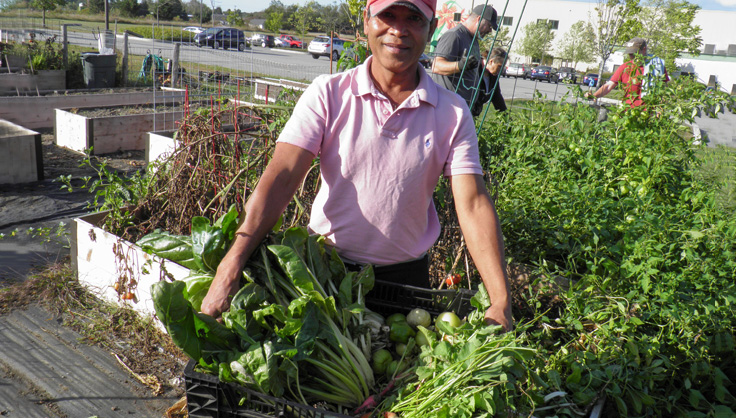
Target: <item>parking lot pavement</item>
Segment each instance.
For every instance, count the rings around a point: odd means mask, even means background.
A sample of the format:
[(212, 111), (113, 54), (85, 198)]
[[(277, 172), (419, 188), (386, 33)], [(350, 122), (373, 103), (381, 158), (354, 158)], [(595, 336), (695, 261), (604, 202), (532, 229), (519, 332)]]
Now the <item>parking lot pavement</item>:
[(700, 130), (701, 137), (708, 147), (714, 147), (721, 145), (736, 148), (736, 114), (727, 110), (723, 113), (719, 113), (717, 118), (710, 118), (704, 115), (695, 119), (696, 129)]

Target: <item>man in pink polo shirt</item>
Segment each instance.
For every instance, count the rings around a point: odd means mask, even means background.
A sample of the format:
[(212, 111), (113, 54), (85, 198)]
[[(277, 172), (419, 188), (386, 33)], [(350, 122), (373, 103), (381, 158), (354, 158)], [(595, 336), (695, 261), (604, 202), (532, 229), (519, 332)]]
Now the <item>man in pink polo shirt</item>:
[(352, 269), (370, 263), (375, 266), (376, 278), (423, 286), (429, 285), (427, 252), (439, 236), (440, 228), (433, 201), (433, 192), (441, 175), (450, 177), (458, 218), (469, 249), (493, 304), (485, 314), (488, 323), (500, 324), (507, 330), (512, 328), (509, 290), (505, 273), (503, 241), (497, 214), (483, 182), (474, 124), (466, 103), (459, 96), (435, 84), (419, 64), (419, 59), (436, 26), (434, 15), (437, 0), (368, 0), (364, 16), (364, 29), (373, 55), (363, 64), (347, 72), (317, 78), (303, 94), (278, 140), (273, 157), (246, 206), (246, 216), (230, 249), (218, 268), (214, 281), (202, 305), (202, 312), (216, 317), (229, 308), (230, 299), (239, 289), (241, 272), (248, 258), (278, 219), (302, 181), (315, 157), (320, 156), (322, 184), (313, 204), (309, 227), (312, 233), (323, 235)]

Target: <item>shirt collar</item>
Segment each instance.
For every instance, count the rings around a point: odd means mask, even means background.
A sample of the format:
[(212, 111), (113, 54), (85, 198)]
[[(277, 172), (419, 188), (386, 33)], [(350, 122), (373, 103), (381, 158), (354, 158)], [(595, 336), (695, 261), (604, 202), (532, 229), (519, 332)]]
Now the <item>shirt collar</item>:
[[(419, 107), (418, 99), (435, 107), (437, 106), (438, 98), (437, 84), (430, 78), (422, 66), (418, 64), (419, 78), (419, 84), (408, 100), (406, 107)], [(380, 94), (375, 87), (372, 79), (369, 73), (369, 69), (373, 59), (371, 55), (364, 63), (356, 68), (351, 86), (352, 92), (355, 96), (363, 96), (367, 94), (371, 94), (375, 95)]]

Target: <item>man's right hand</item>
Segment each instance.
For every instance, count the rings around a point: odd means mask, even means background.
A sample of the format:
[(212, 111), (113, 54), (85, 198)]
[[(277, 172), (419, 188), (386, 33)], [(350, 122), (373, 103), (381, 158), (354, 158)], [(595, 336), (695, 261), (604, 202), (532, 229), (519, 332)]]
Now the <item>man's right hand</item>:
[(217, 318), (224, 312), (229, 310), (231, 299), (240, 290), (240, 278), (242, 274), (242, 268), (240, 263), (231, 258), (225, 257), (219, 265), (214, 279), (207, 294), (203, 300), (201, 307), (201, 312), (211, 316)]
[(467, 72), (467, 70), (472, 70), (478, 67), (479, 62), (476, 56), (474, 55), (467, 56), (465, 51), (462, 56), (458, 63), (458, 70), (461, 71), (465, 68)]

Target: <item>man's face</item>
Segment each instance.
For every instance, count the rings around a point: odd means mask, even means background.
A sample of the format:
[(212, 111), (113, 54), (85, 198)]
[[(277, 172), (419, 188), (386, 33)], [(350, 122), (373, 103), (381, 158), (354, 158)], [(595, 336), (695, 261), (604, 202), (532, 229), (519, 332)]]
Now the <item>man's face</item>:
[(483, 38), (487, 35), (493, 31), (492, 27), (491, 22), (478, 16), (478, 18), (479, 22), (476, 22), (477, 32), (478, 30), (478, 37)]
[(423, 52), (431, 34), (436, 26), (436, 19), (430, 23), (422, 13), (401, 5), (394, 5), (369, 18), (367, 8), (364, 14), (364, 30), (368, 38), (368, 42), (374, 58), (373, 65), (378, 65), (393, 72), (399, 72), (413, 70), (418, 63), (419, 58)]

